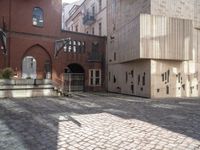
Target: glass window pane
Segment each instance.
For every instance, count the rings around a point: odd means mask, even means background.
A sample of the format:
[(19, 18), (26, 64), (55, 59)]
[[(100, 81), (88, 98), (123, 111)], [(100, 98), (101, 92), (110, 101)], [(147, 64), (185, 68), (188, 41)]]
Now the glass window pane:
[(93, 70), (91, 70), (90, 74), (93, 79)]
[(90, 79), (90, 84), (93, 85), (94, 83), (93, 82), (93, 78)]
[(100, 71), (98, 70), (96, 70), (96, 77), (100, 77)]
[(33, 25), (41, 27), (43, 27), (44, 20), (43, 19), (43, 10), (41, 8), (37, 7), (36, 6), (33, 10), (33, 18), (32, 16)]
[(96, 78), (95, 85), (100, 85), (100, 79), (98, 78)]

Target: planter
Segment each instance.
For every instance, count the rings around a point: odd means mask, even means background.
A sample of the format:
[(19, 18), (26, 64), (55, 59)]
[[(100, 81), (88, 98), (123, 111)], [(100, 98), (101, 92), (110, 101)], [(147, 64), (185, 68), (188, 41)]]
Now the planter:
[(15, 85), (15, 80), (9, 79), (0, 79), (0, 85)]
[(35, 81), (34, 79), (19, 79), (15, 80), (16, 85), (34, 85)]

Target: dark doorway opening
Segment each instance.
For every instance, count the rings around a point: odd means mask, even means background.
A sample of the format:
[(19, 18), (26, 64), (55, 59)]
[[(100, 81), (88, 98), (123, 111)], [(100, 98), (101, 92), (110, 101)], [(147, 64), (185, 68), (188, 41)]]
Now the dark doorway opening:
[(64, 73), (65, 73), (64, 77), (65, 81), (65, 91), (67, 92), (84, 91), (85, 83), (85, 72), (82, 66), (78, 64), (71, 64), (66, 67), (68, 68), (65, 68)]
[(73, 73), (84, 73), (85, 72), (82, 66), (78, 64), (72, 64), (68, 65), (68, 66), (69, 67), (65, 68), (65, 73), (70, 73), (68, 72)]

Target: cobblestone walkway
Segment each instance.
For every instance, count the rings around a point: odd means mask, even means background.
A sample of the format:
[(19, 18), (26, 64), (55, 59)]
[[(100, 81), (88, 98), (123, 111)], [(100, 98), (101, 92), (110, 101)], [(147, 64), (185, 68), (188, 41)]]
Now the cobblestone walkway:
[(153, 100), (113, 94), (99, 93), (80, 93), (71, 98), (41, 98), (19, 99), (4, 99), (0, 100), (0, 150), (103, 150), (170, 150), (200, 150), (200, 99), (175, 99)]

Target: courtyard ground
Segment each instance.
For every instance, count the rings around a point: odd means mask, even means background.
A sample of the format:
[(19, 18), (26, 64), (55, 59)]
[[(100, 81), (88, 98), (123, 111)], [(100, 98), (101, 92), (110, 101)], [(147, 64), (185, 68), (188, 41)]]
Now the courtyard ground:
[(99, 150), (103, 149), (110, 150), (148, 150), (152, 149), (163, 150), (200, 150), (200, 99), (171, 99), (153, 100), (128, 96), (115, 94), (99, 93), (77, 93), (71, 98), (42, 98), (14, 99), (0, 99), (0, 150)]

